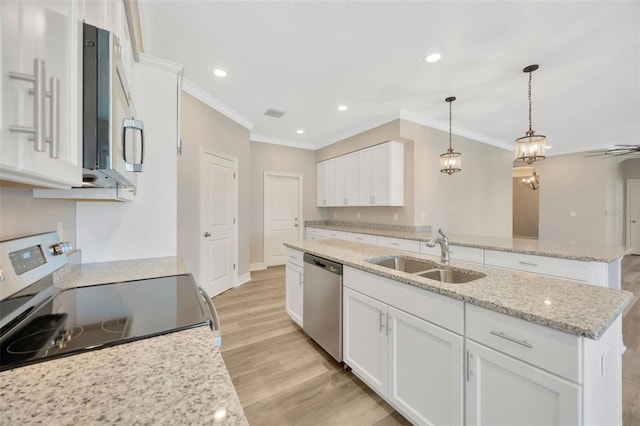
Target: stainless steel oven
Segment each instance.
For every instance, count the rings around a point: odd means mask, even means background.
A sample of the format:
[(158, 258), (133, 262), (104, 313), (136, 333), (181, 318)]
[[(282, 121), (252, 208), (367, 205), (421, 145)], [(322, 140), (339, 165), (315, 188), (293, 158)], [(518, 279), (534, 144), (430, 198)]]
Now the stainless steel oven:
[(210, 326), (217, 346), (221, 345), (220, 328), (214, 306), (204, 290), (199, 288), (190, 274), (185, 274), (65, 289), (59, 289), (53, 285), (53, 273), (68, 263), (65, 253), (71, 246), (60, 242), (56, 232), (52, 232), (23, 238), (0, 242), (0, 330), (0, 371), (47, 360), (196, 327)]

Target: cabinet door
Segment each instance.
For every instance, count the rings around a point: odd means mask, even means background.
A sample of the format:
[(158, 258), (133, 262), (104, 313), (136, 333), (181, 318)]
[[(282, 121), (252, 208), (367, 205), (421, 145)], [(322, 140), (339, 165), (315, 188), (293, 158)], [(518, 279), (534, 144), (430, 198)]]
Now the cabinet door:
[(368, 149), (365, 149), (358, 152), (359, 156), (359, 205), (374, 205), (374, 152), (372, 147)]
[(359, 195), (360, 175), (359, 171), (360, 163), (359, 154), (356, 152), (346, 156), (346, 179), (347, 205), (351, 206), (355, 206), (359, 205)]
[(328, 207), (336, 205), (336, 163), (335, 159), (331, 159), (317, 163), (317, 207)]
[(353, 372), (379, 394), (385, 396), (387, 392), (388, 369), (387, 360), (387, 347), (388, 343), (386, 317), (387, 307), (386, 305), (360, 293), (345, 287), (343, 294), (343, 361), (351, 367)]
[(303, 295), (304, 277), (302, 269), (287, 261), (286, 268), (286, 284), (285, 288), (286, 294), (286, 313), (301, 327), (303, 327)]
[(457, 425), (462, 424), (463, 414), (463, 337), (389, 306), (388, 310), (389, 334), (389, 380), (388, 399), (402, 413), (416, 424)]
[(390, 165), (391, 159), (391, 155), (390, 144), (386, 143), (373, 148), (374, 180), (373, 204), (378, 205), (390, 205), (390, 189), (391, 169)]
[(581, 391), (579, 386), (488, 348), (474, 343), (467, 340), (467, 360), (468, 364), (467, 375), (466, 416), (468, 425), (508, 425), (512, 426), (523, 425), (576, 425), (581, 423), (580, 397)]
[[(82, 181), (79, 163), (79, 116), (81, 112), (78, 100), (79, 64), (78, 59), (79, 41), (79, 27), (76, 23), (76, 2), (50, 1), (11, 1), (2, 3), (2, 96), (3, 108), (0, 164), (3, 179), (55, 188), (61, 188), (80, 185)], [(33, 93), (35, 83), (9, 78), (9, 72), (35, 76), (34, 59), (43, 60), (44, 90), (50, 96), (44, 96), (40, 108), (42, 120), (41, 133), (45, 139), (55, 134), (55, 149), (58, 153), (54, 158), (54, 142), (44, 143), (41, 151), (37, 151), (32, 134), (9, 132), (9, 126), (36, 127), (34, 108), (36, 97)], [(51, 77), (58, 79), (57, 102), (53, 102)], [(57, 112), (58, 118), (52, 120), (52, 111)]]
[(335, 183), (336, 189), (335, 193), (336, 203), (337, 206), (348, 206), (348, 187), (347, 189), (348, 181), (347, 174), (348, 170), (347, 161), (347, 156), (340, 156), (335, 159), (335, 177), (336, 181)]

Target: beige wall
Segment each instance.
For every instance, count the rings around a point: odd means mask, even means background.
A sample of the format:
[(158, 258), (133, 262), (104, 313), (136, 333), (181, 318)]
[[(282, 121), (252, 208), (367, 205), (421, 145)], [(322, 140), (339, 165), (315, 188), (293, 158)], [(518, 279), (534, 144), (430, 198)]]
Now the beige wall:
[(250, 206), (251, 218), (251, 232), (250, 263), (255, 264), (264, 262), (264, 240), (263, 236), (264, 230), (264, 172), (269, 171), (299, 174), (303, 176), (303, 220), (318, 220), (322, 219), (320, 211), (316, 206), (316, 156), (315, 151), (290, 147), (262, 143), (251, 141), (251, 202)]
[[(405, 143), (404, 152), (405, 159), (404, 172), (404, 207), (355, 207), (321, 208), (322, 214), (326, 215), (326, 219), (343, 221), (403, 225), (414, 225), (414, 193), (413, 189), (414, 181), (414, 163), (413, 142), (403, 139), (400, 134), (400, 120), (395, 120), (320, 149), (316, 153), (317, 162), (349, 153), (392, 140)], [(399, 220), (393, 220), (393, 215), (397, 213)], [(360, 212), (360, 218), (357, 217)]]
[(462, 154), (462, 171), (449, 176), (439, 171), (439, 155), (448, 149), (449, 133), (404, 120), (401, 124), (401, 135), (405, 138), (414, 140), (415, 170), (415, 224), (420, 225), (431, 225), (434, 230), (440, 228), (453, 233), (511, 237), (512, 231), (512, 152), (453, 134), (453, 148)]
[(251, 220), (250, 207), (250, 180), (251, 180), (249, 131), (223, 115), (183, 91), (181, 97), (181, 115), (180, 119), (182, 146), (182, 155), (178, 157), (178, 255), (182, 256), (188, 269), (199, 279), (200, 208), (199, 199), (200, 161), (202, 149), (236, 158), (238, 162), (238, 272), (240, 276), (249, 272), (250, 226)]
[(513, 177), (513, 236), (533, 237), (537, 238), (539, 233), (538, 227), (539, 225), (539, 190), (533, 190), (522, 185), (522, 177)]
[(57, 222), (63, 222), (63, 239), (72, 243), (73, 247), (76, 248), (76, 202), (69, 200), (34, 199), (32, 195), (32, 188), (21, 185), (2, 181), (0, 189), (0, 240), (10, 239), (16, 237), (57, 230)]
[[(623, 245), (623, 221), (621, 215), (615, 213), (623, 210), (623, 179), (619, 159), (598, 157), (586, 157), (587, 153), (577, 153), (550, 157), (536, 164), (540, 174), (540, 239), (582, 242), (611, 245)], [(571, 212), (576, 212), (573, 218)]]

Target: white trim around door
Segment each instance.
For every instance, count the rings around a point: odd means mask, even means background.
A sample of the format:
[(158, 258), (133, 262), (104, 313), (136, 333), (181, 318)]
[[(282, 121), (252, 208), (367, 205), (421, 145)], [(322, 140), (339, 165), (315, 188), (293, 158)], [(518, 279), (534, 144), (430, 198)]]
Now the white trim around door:
[(627, 179), (626, 184), (626, 212), (625, 216), (626, 224), (626, 244), (628, 247), (632, 247), (632, 254), (640, 255), (640, 179)]
[[(284, 249), (280, 250), (279, 243), (289, 241), (301, 241), (303, 237), (303, 175), (299, 174), (271, 171), (264, 171), (263, 220), (263, 262), (266, 267), (287, 263)], [(295, 188), (293, 192), (285, 188)], [(274, 191), (274, 187), (278, 187), (279, 191)], [(274, 250), (274, 244), (279, 246)]]

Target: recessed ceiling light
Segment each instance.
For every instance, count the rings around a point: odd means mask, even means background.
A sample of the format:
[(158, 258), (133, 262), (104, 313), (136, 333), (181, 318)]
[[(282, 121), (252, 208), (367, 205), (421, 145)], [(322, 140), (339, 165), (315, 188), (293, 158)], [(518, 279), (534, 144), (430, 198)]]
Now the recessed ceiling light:
[(225, 77), (227, 76), (227, 72), (225, 70), (221, 69), (215, 69), (213, 72), (213, 74), (219, 77)]
[(295, 132), (298, 134), (304, 134), (304, 130), (303, 129), (299, 129)]
[(438, 53), (432, 53), (424, 58), (424, 61), (429, 63), (433, 63), (438, 61), (441, 59), (441, 55)]
[(546, 150), (547, 149), (553, 148), (553, 146), (546, 146)]
[(349, 108), (345, 105), (341, 105), (336, 108), (340, 111), (345, 111)]

